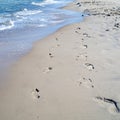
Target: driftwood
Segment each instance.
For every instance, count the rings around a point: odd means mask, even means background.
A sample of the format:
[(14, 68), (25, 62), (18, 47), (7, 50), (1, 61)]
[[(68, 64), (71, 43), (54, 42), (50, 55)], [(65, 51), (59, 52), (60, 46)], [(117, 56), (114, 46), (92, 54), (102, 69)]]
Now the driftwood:
[(115, 100), (103, 97), (104, 98), (100, 97), (96, 97), (96, 98), (105, 102), (113, 104), (115, 107), (117, 112), (120, 112), (120, 108), (118, 106), (116, 101)]

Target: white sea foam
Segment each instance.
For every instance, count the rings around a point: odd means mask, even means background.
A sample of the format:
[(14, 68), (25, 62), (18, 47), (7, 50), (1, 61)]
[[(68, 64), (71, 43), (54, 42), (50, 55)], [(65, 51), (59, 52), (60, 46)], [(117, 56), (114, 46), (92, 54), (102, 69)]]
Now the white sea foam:
[(13, 26), (14, 28), (14, 21), (13, 21), (9, 20), (11, 21), (7, 21), (5, 22), (0, 24), (0, 31), (12, 28)]
[(27, 16), (40, 13), (43, 11), (39, 10), (30, 10), (24, 9), (24, 10), (16, 13), (15, 15), (18, 16)]
[(40, 3), (32, 2), (33, 5), (41, 6), (44, 7), (46, 5), (58, 3), (60, 1), (50, 0), (45, 0), (45, 1), (41, 3), (40, 1)]
[(50, 21), (50, 23), (55, 24), (61, 23), (65, 21), (63, 20), (52, 20), (54, 21)]
[(37, 27), (46, 27), (48, 25), (44, 24), (40, 24), (42, 25), (38, 25)]

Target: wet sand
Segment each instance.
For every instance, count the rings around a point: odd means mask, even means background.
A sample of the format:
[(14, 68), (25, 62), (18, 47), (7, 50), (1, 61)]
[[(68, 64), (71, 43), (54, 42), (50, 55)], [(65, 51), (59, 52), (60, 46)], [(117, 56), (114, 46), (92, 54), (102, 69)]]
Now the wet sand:
[(120, 120), (120, 93), (119, 95), (120, 88), (120, 57), (119, 53), (120, 47), (120, 2), (116, 0), (112, 2), (112, 0), (96, 0), (92, 1), (88, 0), (77, 0), (65, 7), (65, 9), (68, 9), (82, 12), (87, 15), (82, 22), (66, 26), (55, 33), (40, 41), (36, 42), (31, 52), (27, 55), (22, 58), (17, 62), (13, 66), (10, 71), (9, 81), (5, 88), (1, 89), (0, 94), (0, 119), (5, 120), (11, 119), (12, 120), (19, 120), (23, 119), (28, 120), (102, 120)]

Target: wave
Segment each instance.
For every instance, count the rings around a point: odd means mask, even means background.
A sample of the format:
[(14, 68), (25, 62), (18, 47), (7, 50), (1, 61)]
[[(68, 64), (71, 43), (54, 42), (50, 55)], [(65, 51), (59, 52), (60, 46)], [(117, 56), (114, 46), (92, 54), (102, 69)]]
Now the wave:
[(2, 30), (11, 29), (13, 26), (14, 28), (14, 21), (10, 20), (8, 21), (0, 22), (0, 28), (1, 32)]
[(1, 31), (13, 28), (17, 22), (17, 25), (19, 23), (20, 24), (24, 24), (29, 22), (29, 18), (26, 17), (30, 16), (29, 17), (32, 15), (35, 15), (36, 13), (36, 15), (42, 12), (41, 10), (29, 10), (25, 9), (22, 11), (20, 11), (13, 14), (12, 15), (8, 14), (2, 15), (0, 18), (0, 31)]
[(32, 5), (35, 5), (44, 7), (46, 5), (52, 4), (59, 3), (59, 1), (51, 0), (45, 0), (45, 1), (41, 3), (40, 1), (40, 3), (32, 2)]
[(39, 24), (41, 25), (37, 25), (37, 27), (46, 27), (48, 25), (46, 24)]
[(18, 16), (27, 16), (40, 13), (43, 11), (39, 10), (28, 10), (25, 8), (24, 10), (16, 13), (15, 15)]
[(54, 24), (63, 23), (65, 21), (63, 20), (52, 20), (54, 21), (50, 21), (50, 23)]

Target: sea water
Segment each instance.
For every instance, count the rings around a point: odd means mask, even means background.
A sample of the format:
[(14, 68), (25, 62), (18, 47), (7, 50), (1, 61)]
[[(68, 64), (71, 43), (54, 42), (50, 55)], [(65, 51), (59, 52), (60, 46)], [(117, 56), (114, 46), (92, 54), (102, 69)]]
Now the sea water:
[(0, 70), (1, 70), (15, 61), (21, 56), (23, 55), (31, 49), (33, 42), (42, 38), (54, 32), (58, 29), (68, 24), (82, 20), (81, 14), (76, 12), (60, 9), (60, 8), (64, 6), (70, 2), (72, 2), (72, 0), (0, 0)]

